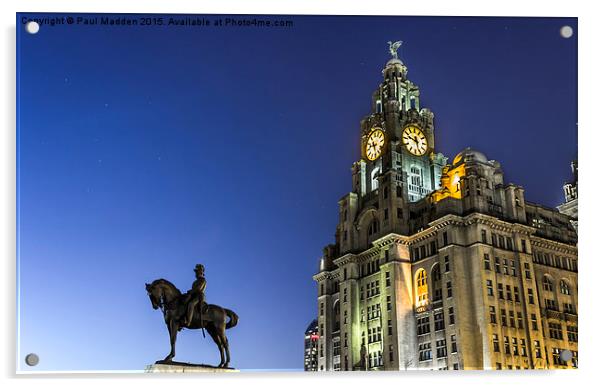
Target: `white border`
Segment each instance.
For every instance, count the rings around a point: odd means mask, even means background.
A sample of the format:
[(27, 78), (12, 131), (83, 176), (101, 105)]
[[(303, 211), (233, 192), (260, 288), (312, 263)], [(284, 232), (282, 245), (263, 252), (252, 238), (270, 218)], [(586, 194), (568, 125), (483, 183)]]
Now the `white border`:
[[(600, 217), (600, 208), (595, 201), (600, 184), (598, 155), (602, 129), (598, 105), (602, 102), (598, 94), (602, 64), (600, 53), (601, 22), (594, 1), (557, 1), (529, 2), (524, 0), (488, 1), (448, 0), (381, 1), (333, 0), (328, 1), (308, 0), (296, 2), (273, 1), (223, 0), (214, 2), (177, 0), (166, 1), (150, 0), (140, 2), (117, 0), (91, 0), (78, 2), (62, 0), (46, 1), (2, 1), (3, 46), (2, 77), (3, 92), (0, 116), (5, 119), (0, 141), (0, 212), (3, 216), (0, 231), (3, 254), (3, 278), (1, 290), (2, 333), (0, 361), (6, 385), (41, 384), (52, 386), (79, 385), (103, 386), (110, 382), (155, 386), (166, 384), (177, 378), (179, 383), (190, 385), (206, 382), (228, 385), (247, 383), (260, 383), (267, 386), (279, 386), (283, 383), (298, 386), (309, 384), (330, 385), (334, 384), (369, 385), (376, 383), (390, 383), (411, 385), (442, 384), (449, 386), (481, 386), (485, 383), (523, 385), (543, 384), (550, 385), (579, 385), (598, 384), (600, 377), (597, 368), (600, 344), (599, 325), (602, 321), (596, 295), (601, 291), (595, 285), (598, 279), (602, 258), (595, 253), (595, 219)], [(384, 15), (441, 15), (474, 16), (549, 16), (578, 17), (579, 61), (579, 127), (580, 201), (580, 268), (579, 279), (580, 291), (579, 351), (580, 369), (576, 371), (536, 372), (529, 371), (477, 372), (410, 372), (406, 373), (311, 375), (300, 373), (249, 374), (200, 376), (140, 375), (75, 374), (15, 375), (15, 364), (15, 128), (15, 13), (19, 12), (43, 12), (201, 13)]]

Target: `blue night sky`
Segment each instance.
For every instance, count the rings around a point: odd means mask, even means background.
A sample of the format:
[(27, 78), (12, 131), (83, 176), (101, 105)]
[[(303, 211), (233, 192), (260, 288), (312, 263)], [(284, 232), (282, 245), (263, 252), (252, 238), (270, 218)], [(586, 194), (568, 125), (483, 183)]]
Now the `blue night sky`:
[[(186, 291), (193, 281), (195, 263), (206, 264), (207, 301), (233, 309), (240, 315), (240, 324), (229, 332), (234, 367), (245, 369), (301, 369), (303, 365), (303, 332), (317, 313), (315, 275), (323, 246), (333, 241), (337, 217), (337, 200), (351, 189), (351, 164), (359, 158), (359, 121), (369, 110), (371, 94), (381, 80), (381, 70), (388, 58), (386, 41), (403, 39), (401, 58), (409, 68), (409, 78), (421, 87), (421, 104), (435, 112), (436, 148), (450, 158), (468, 145), (501, 162), (507, 181), (525, 186), (527, 200), (553, 207), (563, 201), (562, 184), (571, 178), (570, 161), (577, 156), (577, 38), (562, 38), (558, 30), (568, 24), (577, 32), (576, 18), (319, 17), (260, 17), (293, 20), (293, 28), (43, 25), (37, 35), (26, 34), (18, 14), (18, 242), (20, 277), (20, 369), (30, 370), (21, 359), (32, 351), (40, 356), (39, 370), (136, 370), (165, 356), (170, 348), (161, 313), (152, 309), (143, 284), (164, 277)], [(175, 361), (219, 363), (216, 346), (198, 331), (181, 331)]]

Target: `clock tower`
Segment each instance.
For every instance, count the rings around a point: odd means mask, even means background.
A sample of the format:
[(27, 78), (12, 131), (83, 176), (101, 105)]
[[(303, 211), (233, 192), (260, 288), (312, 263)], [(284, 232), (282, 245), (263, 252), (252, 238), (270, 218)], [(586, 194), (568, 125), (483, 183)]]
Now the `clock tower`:
[[(371, 112), (363, 118), (360, 124), (361, 148), (361, 159), (352, 165), (353, 181), (352, 192), (340, 201), (341, 208), (340, 239), (343, 245), (350, 249), (365, 247), (368, 242), (369, 236), (362, 236), (360, 241), (351, 241), (352, 228), (362, 228), (370, 235), (387, 231), (407, 234), (409, 211), (409, 204), (419, 201), (441, 187), (441, 178), (442, 170), (448, 159), (435, 151), (434, 115), (429, 109), (421, 106), (419, 87), (407, 78), (408, 70), (406, 66), (397, 56), (397, 51), (390, 50), (393, 57), (386, 64), (382, 72), (383, 79), (372, 95)], [(366, 217), (384, 220), (373, 225), (365, 225)]]
[[(320, 260), (319, 272), (312, 277), (318, 284), (318, 313), (317, 370), (491, 369), (556, 368), (570, 366), (558, 360), (563, 347), (577, 357), (577, 234), (570, 221), (574, 219), (553, 209), (525, 201), (523, 188), (514, 184), (505, 184), (500, 163), (471, 148), (464, 149), (447, 164), (447, 158), (436, 152), (434, 114), (421, 105), (419, 88), (407, 78), (407, 67), (396, 55), (401, 42), (389, 43), (392, 56), (382, 71), (383, 79), (372, 95), (371, 112), (361, 120), (359, 160), (352, 167), (353, 189), (339, 200), (339, 219), (335, 235), (336, 242), (325, 247)], [(541, 335), (545, 326), (556, 332), (564, 329), (566, 323), (568, 342)], [(535, 294), (553, 296), (553, 285), (559, 288), (558, 301), (545, 300), (545, 310)], [(498, 348), (510, 348), (510, 339), (515, 356), (507, 356)], [(556, 302), (564, 304), (564, 312), (559, 312)], [(508, 336), (507, 321), (513, 336)]]
[(368, 195), (380, 186), (379, 181), (388, 174), (396, 183), (391, 186), (397, 191), (397, 186), (401, 186), (404, 199), (408, 202), (418, 201), (440, 187), (441, 170), (447, 161), (443, 155), (435, 152), (434, 125), (434, 114), (427, 108), (421, 107), (419, 87), (407, 78), (408, 69), (404, 63), (397, 58), (396, 51), (394, 57), (387, 62), (382, 72), (383, 80), (373, 94), (372, 99), (371, 113), (361, 121), (361, 143), (362, 159), (354, 165), (354, 191), (361, 196)]

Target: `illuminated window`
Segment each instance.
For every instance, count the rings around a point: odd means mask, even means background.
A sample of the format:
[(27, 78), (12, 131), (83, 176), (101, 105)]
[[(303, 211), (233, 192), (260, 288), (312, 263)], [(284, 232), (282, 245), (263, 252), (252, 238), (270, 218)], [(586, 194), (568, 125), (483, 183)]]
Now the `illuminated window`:
[(417, 274), (416, 279), (416, 302), (417, 306), (421, 306), (426, 304), (428, 300), (428, 294), (427, 275), (425, 269), (420, 269)]
[(534, 347), (535, 357), (537, 358), (541, 358), (541, 348), (540, 341), (538, 340), (534, 340)]
[(527, 356), (526, 341), (525, 339), (520, 339), (521, 345), (521, 356)]
[(553, 348), (552, 352), (553, 362), (556, 365), (567, 365), (567, 363), (561, 359), (560, 355), (561, 351), (561, 349), (559, 348)]
[(380, 168), (376, 168), (372, 171), (371, 176), (371, 190), (375, 190), (378, 189), (379, 184), (378, 181), (378, 176), (380, 172)]
[(421, 186), (422, 184), (422, 170), (416, 166), (412, 166), (410, 169), (410, 180), (411, 184), (417, 186)]
[(452, 182), (454, 189), (455, 187), (455, 192), (459, 192), (461, 188), (460, 185), (460, 177), (457, 171), (454, 175)]

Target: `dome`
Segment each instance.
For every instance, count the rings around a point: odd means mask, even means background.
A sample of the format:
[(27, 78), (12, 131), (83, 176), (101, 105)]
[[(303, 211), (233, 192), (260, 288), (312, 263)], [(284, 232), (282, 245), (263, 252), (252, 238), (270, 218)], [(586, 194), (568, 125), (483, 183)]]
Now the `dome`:
[(396, 58), (392, 58), (386, 63), (386, 67), (395, 65), (404, 66), (403, 62), (400, 59)]
[(402, 77), (406, 78), (407, 72), (408, 70), (406, 66), (400, 59), (396, 58), (391, 58), (386, 64), (381, 73), (385, 76), (392, 73), (396, 74), (400, 73)]
[(477, 162), (486, 163), (488, 160), (486, 156), (482, 153), (478, 151), (472, 149), (468, 147), (456, 155), (453, 160), (453, 165), (454, 167), (463, 163), (468, 162)]

